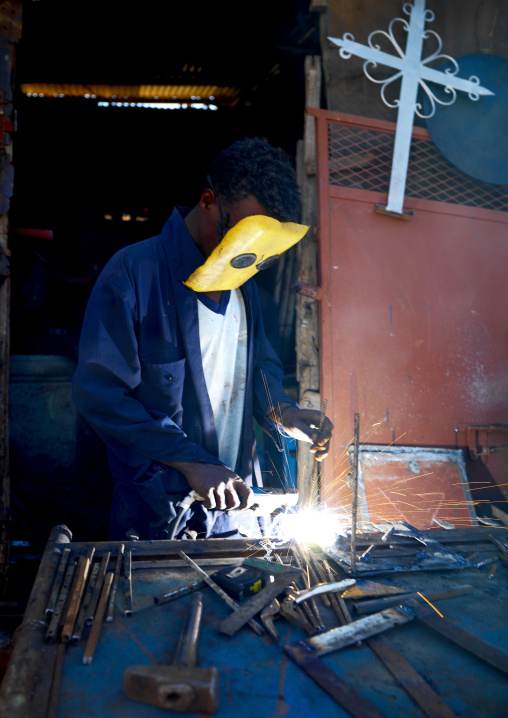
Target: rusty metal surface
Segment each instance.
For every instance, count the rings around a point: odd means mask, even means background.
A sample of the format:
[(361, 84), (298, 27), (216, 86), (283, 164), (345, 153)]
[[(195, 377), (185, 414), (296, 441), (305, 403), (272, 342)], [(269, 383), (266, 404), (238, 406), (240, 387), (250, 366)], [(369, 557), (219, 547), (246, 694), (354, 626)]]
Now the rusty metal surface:
[[(331, 487), (327, 497), (330, 501), (343, 473), (348, 469), (344, 449), (352, 441), (353, 413), (361, 413), (361, 443), (468, 448), (467, 430), (459, 431), (458, 426), (508, 423), (508, 376), (506, 372), (508, 337), (506, 313), (498, 309), (508, 303), (508, 285), (505, 280), (508, 268), (508, 216), (506, 212), (412, 197), (407, 199), (407, 208), (416, 210), (413, 218), (403, 222), (374, 212), (375, 204), (386, 200), (386, 193), (329, 183), (329, 123), (341, 123), (343, 116), (325, 111), (309, 109), (317, 119), (317, 151), (319, 215), (320, 283), (323, 297), (320, 306), (322, 394), (331, 400), (330, 416), (336, 427), (330, 456), (325, 466), (325, 486)], [(494, 478), (501, 484), (508, 471), (508, 452), (500, 452), (496, 457)], [(370, 131), (390, 130), (390, 123), (355, 118), (358, 125)], [(355, 120), (349, 116), (343, 120), (350, 124)]]
[(405, 521), (419, 529), (436, 528), (438, 519), (449, 523), (456, 527), (470, 526), (477, 523), (470, 490), (467, 480), (462, 452), (453, 450), (399, 447), (385, 448), (365, 445), (360, 452), (360, 490), (363, 521), (382, 522)]

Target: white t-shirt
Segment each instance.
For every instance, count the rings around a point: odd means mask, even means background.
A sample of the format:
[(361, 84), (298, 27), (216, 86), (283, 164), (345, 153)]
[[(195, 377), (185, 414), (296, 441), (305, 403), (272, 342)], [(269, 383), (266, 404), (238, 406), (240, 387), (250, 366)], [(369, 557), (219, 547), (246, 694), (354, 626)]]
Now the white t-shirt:
[(219, 458), (228, 468), (235, 470), (240, 444), (244, 410), (247, 367), (247, 324), (244, 304), (240, 289), (232, 290), (225, 315), (215, 313), (198, 300), (199, 331), (202, 360), (205, 379), (214, 415), (218, 438)]

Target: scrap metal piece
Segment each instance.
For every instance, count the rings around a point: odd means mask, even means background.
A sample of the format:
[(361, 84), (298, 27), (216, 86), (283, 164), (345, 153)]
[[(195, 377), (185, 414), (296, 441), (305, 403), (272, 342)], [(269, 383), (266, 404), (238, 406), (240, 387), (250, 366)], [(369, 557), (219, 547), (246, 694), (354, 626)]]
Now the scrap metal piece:
[(341, 581), (330, 583), (319, 583), (307, 589), (300, 590), (293, 600), (298, 604), (315, 596), (328, 593), (334, 593), (341, 592), (351, 587), (356, 583), (356, 579), (346, 579)]
[(419, 706), (428, 718), (457, 718), (455, 714), (425, 680), (409, 663), (400, 652), (396, 651), (381, 634), (368, 639), (367, 644), (377, 657), (399, 682), (404, 689)]
[(63, 581), (70, 553), (70, 548), (65, 548), (62, 553), (53, 584), (47, 607), (45, 612), (47, 617), (53, 614), (56, 604), (59, 592)]
[(88, 626), (92, 625), (95, 613), (98, 603), (110, 557), (110, 552), (108, 551), (104, 553), (101, 561), (100, 566), (95, 583), (90, 603), (87, 609), (85, 621), (85, 625)]
[(75, 624), (77, 619), (81, 603), (85, 590), (88, 575), (95, 551), (95, 547), (91, 546), (88, 550), (86, 556), (79, 556), (78, 564), (69, 600), (66, 617), (64, 623), (61, 634), (61, 640), (65, 642), (71, 641)]
[(109, 622), (113, 621), (116, 597), (121, 569), (125, 548), (124, 544), (122, 543), (119, 548), (117, 556), (113, 580), (111, 588), (107, 610), (106, 621)]
[(305, 640), (304, 641), (283, 646), (283, 651), (310, 677), (334, 699), (337, 703), (351, 714), (355, 718), (386, 718), (385, 714), (380, 711), (377, 707), (365, 698), (351, 686), (334, 673), (326, 664), (316, 657), (315, 653)]
[(275, 598), (260, 614), (260, 619), (267, 633), (278, 643), (280, 643), (280, 637), (275, 627), (273, 619), (280, 612), (280, 604)]
[[(292, 550), (293, 556), (297, 565), (302, 572), (300, 579), (301, 584), (305, 590), (310, 588), (310, 580), (309, 576), (305, 570), (306, 566), (310, 573), (310, 566), (304, 554), (303, 550), (294, 539), (292, 542)], [(309, 618), (318, 630), (324, 630), (324, 625), (316, 600), (311, 598), (308, 605), (306, 605), (305, 609)]]
[(83, 662), (86, 666), (92, 664), (95, 653), (98, 643), (102, 626), (107, 609), (110, 590), (114, 580), (114, 576), (113, 572), (108, 572), (105, 577), (95, 619), (90, 632), (83, 657)]
[(328, 556), (338, 563), (345, 572), (356, 577), (362, 576), (387, 575), (398, 572), (409, 572), (428, 571), (470, 568), (472, 564), (457, 552), (447, 548), (430, 536), (426, 536), (406, 522), (396, 522), (400, 529), (395, 529), (391, 532), (390, 541), (390, 549), (397, 546), (397, 538), (412, 539), (418, 543), (419, 551), (410, 565), (402, 563), (389, 553), (389, 549), (380, 550), (366, 562), (357, 561), (354, 567), (351, 561), (349, 548), (344, 538), (339, 537), (336, 548), (328, 548), (325, 552)]
[[(365, 601), (355, 604), (355, 610), (357, 614), (365, 614), (375, 612), (381, 610), (390, 606), (397, 605), (412, 599), (417, 599), (421, 596), (416, 592), (400, 595), (393, 595)], [(439, 592), (426, 593), (425, 598), (432, 601), (460, 596), (472, 593), (474, 589), (469, 585), (463, 585), (452, 589)]]
[(508, 654), (504, 653), (500, 651), (490, 644), (441, 617), (432, 609), (421, 605), (416, 601), (411, 600), (407, 604), (419, 620), (442, 635), (448, 638), (463, 648), (473, 653), (481, 659), (508, 675)]
[(125, 610), (124, 612), (126, 617), (132, 616), (132, 550), (130, 549), (126, 551), (125, 556), (124, 576), (125, 584)]
[(92, 566), (92, 570), (86, 591), (83, 600), (82, 604), (72, 635), (72, 644), (76, 645), (80, 641), (83, 630), (85, 626), (86, 617), (90, 603), (91, 602), (100, 567), (100, 563), (97, 563)]
[(190, 584), (185, 585), (178, 588), (153, 597), (154, 603), (158, 605), (161, 605), (199, 590), (206, 587), (207, 585), (205, 581), (201, 579)]
[(305, 615), (293, 599), (289, 597), (280, 602), (279, 612), (282, 617), (300, 627), (310, 636), (316, 634), (317, 630), (314, 624), (309, 621), (305, 616)]
[(323, 656), (387, 630), (393, 627), (405, 624), (414, 618), (415, 614), (411, 611), (405, 611), (398, 608), (389, 608), (378, 613), (357, 620), (349, 624), (333, 629), (321, 634), (306, 639), (305, 643), (312, 648), (316, 657)]
[(45, 642), (50, 643), (56, 639), (65, 607), (66, 606), (72, 583), (76, 569), (76, 564), (71, 562), (67, 567), (62, 585), (60, 590), (55, 608), (45, 635)]
[(247, 601), (219, 624), (219, 630), (228, 635), (232, 636), (256, 614), (269, 604), (275, 598), (294, 580), (295, 576), (300, 574), (299, 570), (283, 566), (279, 564), (273, 564), (275, 567), (287, 569), (284, 573), (280, 573), (274, 577), (274, 581), (268, 584), (258, 593)]
[[(202, 569), (188, 556), (183, 551), (179, 551), (178, 554), (205, 582), (209, 586), (232, 608), (235, 610), (239, 608), (239, 605), (220, 587), (210, 578), (206, 572)], [(247, 624), (259, 635), (264, 635), (264, 628), (256, 621), (251, 617)]]

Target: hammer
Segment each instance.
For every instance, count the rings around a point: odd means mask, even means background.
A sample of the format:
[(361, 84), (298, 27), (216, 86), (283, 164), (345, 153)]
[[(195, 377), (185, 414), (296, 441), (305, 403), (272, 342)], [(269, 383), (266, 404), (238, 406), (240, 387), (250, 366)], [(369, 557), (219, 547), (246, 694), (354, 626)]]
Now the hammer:
[(201, 621), (203, 602), (203, 594), (197, 591), (191, 599), (180, 636), (174, 661), (171, 666), (131, 666), (126, 669), (124, 676), (124, 686), (126, 694), (130, 699), (155, 705), (162, 708), (183, 712), (196, 712), (213, 713), (217, 710), (219, 702), (219, 692), (218, 673), (216, 668), (196, 668), (196, 647)]

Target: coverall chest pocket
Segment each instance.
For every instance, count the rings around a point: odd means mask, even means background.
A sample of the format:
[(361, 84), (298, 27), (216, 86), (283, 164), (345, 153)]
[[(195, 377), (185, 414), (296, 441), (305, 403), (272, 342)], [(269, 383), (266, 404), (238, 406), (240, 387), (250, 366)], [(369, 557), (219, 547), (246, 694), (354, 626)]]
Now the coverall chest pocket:
[(182, 400), (185, 376), (185, 370), (186, 358), (174, 362), (164, 363), (142, 363), (142, 399), (145, 409), (164, 413), (177, 424), (180, 425), (183, 411)]

